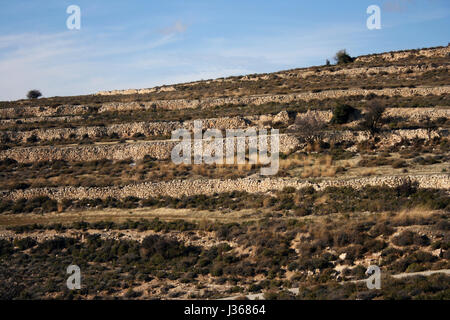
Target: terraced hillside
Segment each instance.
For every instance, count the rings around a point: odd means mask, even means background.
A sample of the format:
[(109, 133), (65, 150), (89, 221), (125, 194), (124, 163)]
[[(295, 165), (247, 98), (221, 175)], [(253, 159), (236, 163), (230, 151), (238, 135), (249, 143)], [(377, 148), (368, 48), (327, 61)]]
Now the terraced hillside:
[[(442, 275), (406, 280), (391, 278), (396, 273), (449, 269), (450, 157), (450, 50), (449, 46), (357, 57), (353, 63), (209, 80), (148, 89), (121, 90), (74, 97), (58, 97), (0, 103), (0, 293), (3, 298), (216, 298), (262, 292), (269, 298), (450, 298), (448, 276)], [(171, 133), (179, 128), (194, 131), (194, 120), (202, 120), (203, 130), (217, 129), (224, 134), (231, 129), (279, 130), (279, 167), (275, 176), (260, 175), (264, 163), (228, 164), (175, 164), (170, 156), (178, 141), (171, 140)], [(380, 290), (371, 291), (357, 283), (344, 281), (364, 278), (365, 269), (371, 264), (380, 265), (386, 285)], [(71, 291), (65, 287), (65, 268), (73, 262), (81, 267), (84, 281), (81, 291)], [(284, 290), (300, 287), (297, 295)], [(418, 290), (411, 290), (411, 281), (416, 281)], [(209, 148), (212, 142), (205, 139), (201, 144)]]

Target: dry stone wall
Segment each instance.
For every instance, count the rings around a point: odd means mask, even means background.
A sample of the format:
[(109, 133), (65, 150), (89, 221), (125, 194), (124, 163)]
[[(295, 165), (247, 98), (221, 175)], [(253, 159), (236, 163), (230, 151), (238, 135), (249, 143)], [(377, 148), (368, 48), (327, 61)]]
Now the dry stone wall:
[[(142, 159), (147, 155), (159, 160), (166, 160), (171, 158), (172, 149), (180, 142), (172, 140), (157, 140), (153, 141), (129, 143), (104, 144), (67, 146), (46, 146), (38, 147), (16, 148), (0, 151), (0, 159), (10, 158), (22, 163), (30, 163), (42, 161), (48, 161), (61, 160), (79, 162), (98, 160), (102, 159), (119, 160), (131, 159), (136, 160)], [(299, 143), (298, 139), (292, 136), (284, 135), (279, 135), (279, 151), (282, 153), (288, 153), (298, 147)], [(212, 143), (205, 141), (203, 143), (205, 149)], [(268, 149), (270, 152), (270, 139), (268, 139)]]
[[(245, 76), (239, 79), (227, 79), (231, 82), (251, 82), (268, 80), (272, 77), (276, 77), (284, 79), (297, 78), (306, 79), (310, 77), (321, 77), (342, 75), (352, 77), (356, 77), (363, 74), (370, 75), (387, 74), (391, 75), (396, 74), (400, 76), (404, 75), (413, 76), (411, 75), (418, 76), (426, 72), (433, 70), (448, 70), (448, 65), (435, 66), (431, 64), (423, 64), (419, 65), (406, 66), (359, 67), (353, 68), (337, 66), (335, 70), (324, 69), (319, 71), (314, 68), (309, 68), (278, 72), (270, 75), (264, 74), (253, 76)], [(170, 89), (162, 90), (158, 88), (132, 89), (121, 90), (103, 91), (98, 92), (97, 95), (119, 95), (142, 94), (156, 93), (166, 91), (175, 91), (178, 89), (172, 86)], [(209, 81), (206, 83), (217, 82), (222, 82), (225, 80), (219, 79)], [(203, 83), (195, 82), (197, 83), (183, 84), (184, 85), (200, 85)]]
[(431, 120), (436, 120), (440, 118), (445, 118), (450, 119), (450, 108), (442, 108), (436, 107), (434, 108), (386, 108), (384, 115), (385, 117), (400, 118), (412, 122), (419, 122), (424, 121), (427, 117)]
[[(133, 159), (135, 160), (142, 159), (146, 154), (156, 159), (165, 160), (171, 158), (171, 152), (175, 145), (179, 143), (178, 141), (166, 140), (156, 140), (154, 141), (124, 143), (64, 146), (46, 146), (19, 148), (14, 148), (0, 151), (0, 159), (10, 158), (22, 163), (29, 163), (43, 161), (61, 160), (78, 162), (105, 159), (116, 160)], [(399, 142), (403, 139), (409, 140), (417, 138), (426, 140), (430, 138), (439, 137), (447, 137), (449, 134), (448, 130), (437, 130), (430, 132), (424, 129), (416, 129), (414, 130), (397, 130), (380, 135), (380, 144), (385, 145), (393, 145)], [(369, 132), (359, 131), (344, 130), (335, 132), (328, 132), (323, 139), (330, 142), (345, 141), (361, 142), (370, 139)], [(290, 135), (280, 134), (280, 153), (288, 153), (296, 149), (301, 146), (301, 142), (294, 136)], [(205, 140), (204, 147), (209, 144)], [(269, 145), (270, 151), (270, 139), (268, 139)]]
[[(375, 67), (358, 67), (354, 68), (350, 67), (343, 68), (333, 71), (325, 69), (318, 72), (316, 68), (308, 68), (284, 71), (278, 72), (270, 75), (266, 74), (250, 75), (239, 78), (235, 77), (205, 81), (201, 82), (197, 81), (183, 84), (183, 86), (195, 86), (203, 83), (226, 82), (236, 82), (253, 81), (268, 80), (272, 75), (281, 78), (301, 78), (305, 79), (312, 76), (325, 76), (336, 75), (357, 76), (361, 74), (377, 74), (382, 73), (403, 75), (412, 71), (415, 75), (432, 70), (441, 69), (449, 69), (446, 65), (437, 67), (431, 64), (422, 64), (405, 67), (401, 66)], [(380, 59), (393, 62), (413, 56), (436, 57), (448, 57), (450, 53), (450, 47), (424, 49), (415, 51), (412, 50), (400, 52), (393, 52), (356, 57), (355, 62), (369, 63), (376, 59)], [(101, 91), (96, 94), (100, 95), (118, 95), (155, 93), (167, 91), (176, 91), (178, 86), (165, 86), (159, 87), (140, 89), (114, 90), (110, 91)]]
[[(449, 135), (448, 130), (444, 129), (429, 131), (425, 129), (402, 129), (398, 130), (394, 130), (391, 132), (381, 132), (379, 135), (380, 140), (378, 143), (385, 146), (392, 146), (404, 140), (422, 139), (426, 140), (433, 139), (437, 137), (448, 137)], [(362, 142), (370, 139), (371, 137), (369, 132), (365, 131), (359, 131), (343, 130), (343, 131), (328, 133), (324, 139), (326, 141), (347, 141)]]
[(83, 120), (83, 116), (57, 116), (51, 117), (45, 116), (43, 117), (19, 118), (15, 119), (4, 119), (0, 120), (0, 124), (9, 124), (28, 123), (49, 122), (63, 122), (69, 123), (72, 121), (78, 121)]
[[(336, 76), (357, 77), (362, 75), (375, 76), (380, 74), (389, 75), (394, 75), (397, 77), (404, 77), (419, 76), (426, 72), (438, 70), (444, 71), (449, 69), (447, 65), (436, 66), (429, 64), (424, 64), (422, 65), (400, 66), (378, 67), (360, 67), (352, 68), (335, 66), (333, 70), (326, 69), (318, 71), (318, 70), (297, 70), (289, 72), (277, 73), (275, 74), (276, 76), (284, 79), (295, 78), (306, 79), (310, 77), (325, 77)], [(263, 80), (265, 77), (255, 77), (250, 80), (254, 81)]]
[[(356, 96), (365, 96), (371, 94), (379, 96), (383, 95), (391, 97), (396, 96), (408, 97), (416, 95), (422, 96), (433, 95), (441, 95), (450, 93), (450, 86), (442, 86), (438, 87), (398, 88), (374, 89), (362, 89), (356, 88), (345, 90), (329, 90), (318, 92), (305, 92), (289, 94), (271, 95), (258, 95), (238, 97), (210, 98), (188, 100), (184, 99), (170, 100), (157, 100), (149, 102), (136, 102), (126, 103), (116, 102), (104, 104), (96, 111), (100, 113), (109, 112), (162, 109), (173, 110), (195, 108), (209, 108), (227, 105), (260, 105), (270, 103), (289, 103), (297, 101), (310, 101), (316, 99), (320, 100), (325, 99), (335, 99), (343, 97)], [(42, 107), (6, 108), (0, 110), (0, 118), (4, 119), (22, 117), (50, 116), (75, 115), (90, 113), (94, 112), (94, 109), (81, 105), (74, 106), (60, 106), (56, 108)]]
[[(93, 139), (113, 136), (124, 139), (131, 138), (137, 135), (142, 135), (147, 137), (160, 136), (170, 136), (172, 131), (181, 128), (192, 130), (194, 126), (194, 121), (162, 121), (160, 122), (137, 122), (118, 124), (114, 124), (106, 126), (96, 126), (72, 128), (60, 128), (38, 129), (26, 131), (5, 131), (0, 133), (0, 142), (25, 142), (32, 137), (36, 138), (40, 141), (47, 141), (71, 139), (81, 139), (86, 136)], [(221, 130), (253, 127), (264, 128), (269, 128), (271, 124), (279, 123), (288, 124), (290, 120), (288, 113), (285, 110), (276, 115), (268, 115), (241, 117), (226, 117), (207, 119), (202, 119), (203, 128), (208, 129), (217, 129)], [(418, 122), (422, 121), (427, 117), (431, 120), (435, 120), (439, 118), (450, 118), (450, 108), (439, 109), (435, 108), (388, 108), (385, 113), (385, 117), (390, 117), (399, 118), (413, 122)], [(328, 110), (312, 110), (305, 113), (298, 113), (295, 117), (299, 119), (312, 114), (318, 119), (325, 122), (330, 122), (332, 118), (332, 111)], [(352, 123), (354, 127), (358, 122)]]
[(400, 88), (378, 89), (360, 89), (336, 90), (328, 90), (320, 92), (306, 92), (289, 94), (271, 95), (260, 95), (237, 97), (211, 98), (188, 100), (178, 99), (180, 100), (157, 100), (152, 102), (140, 103), (108, 103), (103, 105), (98, 112), (114, 112), (127, 110), (152, 109), (157, 108), (174, 110), (178, 109), (197, 108), (209, 108), (226, 105), (260, 105), (270, 103), (290, 103), (296, 101), (310, 101), (316, 99), (334, 99), (351, 96), (365, 96), (370, 94), (390, 96), (400, 96), (407, 97), (417, 95), (423, 96), (448, 94), (450, 91), (450, 86), (443, 86), (439, 87)]
[(131, 89), (119, 90), (101, 91), (96, 94), (98, 95), (102, 95), (106, 96), (111, 95), (117, 95), (138, 94), (145, 94), (152, 93), (167, 92), (176, 91), (176, 87), (174, 86), (164, 86), (162, 87), (158, 87), (139, 89)]
[(369, 63), (376, 59), (382, 59), (386, 61), (390, 61), (392, 62), (397, 61), (402, 59), (406, 59), (411, 56), (437, 57), (449, 57), (450, 51), (450, 45), (445, 47), (433, 48), (423, 49), (415, 51), (410, 50), (406, 51), (391, 52), (380, 54), (370, 55), (357, 57), (355, 61), (365, 63)]
[(319, 190), (329, 187), (352, 187), (358, 189), (367, 186), (384, 186), (395, 187), (403, 183), (407, 176), (412, 182), (417, 182), (420, 188), (432, 188), (449, 190), (450, 186), (450, 174), (437, 174), (435, 175), (393, 176), (381, 176), (352, 179), (329, 179), (313, 181), (293, 179), (274, 178), (254, 179), (249, 178), (243, 179), (231, 179), (225, 180), (217, 179), (175, 180), (167, 182), (149, 182), (122, 186), (100, 187), (66, 187), (40, 188), (0, 192), (3, 199), (16, 200), (22, 198), (32, 198), (40, 196), (47, 196), (56, 200), (69, 199), (98, 198), (105, 199), (109, 197), (118, 198), (124, 198), (130, 196), (141, 198), (164, 196), (178, 197), (183, 196), (191, 196), (200, 194), (209, 195), (216, 193), (220, 193), (236, 191), (245, 191), (251, 193), (259, 193), (274, 190), (281, 190), (286, 187), (293, 187), (297, 189), (312, 187)]
[[(137, 134), (149, 137), (156, 136), (170, 136), (173, 130), (183, 128), (192, 130), (194, 126), (194, 121), (177, 122), (173, 121), (162, 121), (160, 122), (137, 122), (118, 124), (114, 124), (106, 126), (97, 126), (70, 128), (59, 128), (37, 129), (26, 131), (5, 131), (0, 133), (0, 141), (22, 142), (26, 142), (29, 138), (34, 137), (41, 141), (49, 141), (61, 139), (80, 139), (86, 136), (93, 139), (97, 138), (114, 136), (121, 138), (131, 138)], [(222, 117), (224, 118), (202, 119), (203, 128), (208, 129), (213, 128), (221, 130), (229, 129), (244, 128), (248, 126), (246, 120), (242, 117)]]
[(74, 115), (78, 115), (87, 114), (93, 112), (93, 109), (88, 106), (82, 105), (60, 105), (62, 106), (55, 107), (33, 106), (20, 107), (0, 108), (0, 118), (3, 119), (17, 118), (32, 117), (49, 117), (53, 116)]

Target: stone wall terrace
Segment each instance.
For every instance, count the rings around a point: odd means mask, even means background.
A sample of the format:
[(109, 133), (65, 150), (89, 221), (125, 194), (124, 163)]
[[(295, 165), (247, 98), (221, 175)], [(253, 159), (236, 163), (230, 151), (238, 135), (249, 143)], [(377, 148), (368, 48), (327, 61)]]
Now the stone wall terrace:
[[(227, 105), (260, 105), (270, 103), (289, 103), (297, 101), (305, 101), (329, 99), (335, 99), (343, 97), (356, 96), (364, 96), (372, 94), (379, 96), (385, 95), (390, 97), (395, 96), (409, 97), (416, 95), (422, 96), (433, 95), (442, 95), (450, 93), (450, 86), (441, 86), (437, 87), (397, 88), (375, 89), (367, 89), (353, 88), (346, 90), (326, 90), (319, 92), (304, 92), (288, 94), (270, 95), (257, 95), (237, 97), (209, 98), (188, 100), (184, 99), (170, 100), (157, 100), (149, 102), (136, 102), (126, 103), (118, 102), (106, 103), (96, 110), (98, 113), (140, 110), (148, 110), (161, 109), (174, 110), (194, 108), (210, 108)], [(25, 117), (75, 115), (86, 114), (94, 112), (95, 110), (87, 106), (79, 105), (73, 106), (60, 106), (55, 108), (45, 107), (38, 107), (6, 108), (0, 109), (0, 118), (3, 119)]]
[[(191, 120), (187, 121), (133, 122), (100, 126), (90, 126), (71, 128), (54, 128), (38, 129), (23, 131), (6, 131), (0, 132), (0, 142), (25, 142), (30, 138), (34, 137), (41, 141), (65, 140), (70, 139), (81, 139), (86, 136), (92, 139), (115, 136), (121, 139), (126, 139), (133, 138), (136, 134), (147, 137), (162, 136), (170, 136), (173, 130), (184, 128), (192, 131), (194, 121)], [(202, 119), (203, 128), (208, 129), (216, 129), (221, 130), (254, 127), (263, 128), (268, 128), (276, 122), (284, 122), (286, 125), (289, 121), (289, 117), (287, 112), (281, 112), (277, 115), (270, 115), (234, 117), (226, 117), (207, 119)], [(450, 118), (450, 108), (387, 108), (385, 112), (385, 117), (399, 118), (403, 120), (418, 123), (422, 121), (427, 117), (431, 120), (435, 120), (439, 118)], [(332, 118), (332, 110), (313, 110), (306, 113), (300, 113), (296, 114), (296, 118), (301, 118), (312, 112), (317, 118), (325, 122), (330, 122)], [(356, 121), (352, 126), (358, 125)]]
[(0, 195), (3, 199), (16, 200), (22, 198), (34, 198), (40, 196), (47, 196), (56, 200), (69, 199), (98, 198), (105, 199), (109, 197), (118, 198), (125, 198), (129, 196), (144, 198), (163, 196), (169, 196), (177, 198), (181, 196), (190, 196), (202, 194), (207, 195), (236, 191), (245, 191), (251, 193), (258, 193), (284, 189), (286, 187), (293, 187), (297, 189), (312, 187), (319, 190), (329, 187), (351, 187), (358, 189), (367, 186), (382, 186), (395, 187), (403, 183), (407, 177), (413, 182), (417, 182), (420, 188), (431, 188), (448, 190), (450, 186), (450, 174), (435, 174), (433, 175), (395, 176), (378, 176), (353, 179), (326, 179), (313, 181), (294, 179), (273, 178), (253, 179), (252, 178), (223, 180), (219, 179), (175, 180), (167, 182), (149, 182), (122, 186), (100, 187), (62, 187), (27, 189), (23, 190), (3, 191)]
[[(147, 155), (159, 160), (165, 160), (170, 159), (172, 150), (180, 142), (173, 140), (157, 140), (151, 141), (130, 143), (98, 144), (91, 145), (61, 146), (48, 146), (36, 147), (16, 148), (0, 151), (0, 159), (10, 158), (22, 163), (30, 163), (42, 161), (47, 161), (62, 160), (76, 162), (81, 162), (98, 160), (102, 159), (117, 160), (122, 160), (129, 159), (138, 160), (143, 158)], [(287, 153), (299, 146), (299, 142), (297, 138), (287, 135), (280, 135), (280, 139), (279, 148), (281, 153)], [(270, 152), (270, 139), (268, 139), (269, 150)], [(204, 146), (208, 145), (205, 139)]]
[[(0, 159), (10, 158), (22, 163), (30, 163), (42, 161), (64, 160), (67, 161), (80, 162), (104, 159), (117, 160), (131, 159), (138, 160), (147, 155), (159, 160), (163, 160), (170, 159), (172, 148), (180, 142), (171, 140), (154, 140), (152, 141), (126, 143), (108, 143), (88, 145), (71, 145), (49, 146), (23, 147), (14, 148), (0, 151)], [(403, 139), (409, 140), (417, 138), (426, 140), (441, 136), (446, 138), (449, 134), (448, 130), (435, 130), (430, 133), (425, 129), (415, 129), (413, 130), (397, 130), (385, 133), (380, 135), (380, 144), (385, 145), (393, 145), (399, 142)], [(369, 133), (364, 131), (358, 131), (344, 130), (336, 132), (328, 132), (324, 138), (324, 141), (353, 141), (360, 142), (370, 139)], [(289, 153), (297, 148), (302, 144), (297, 137), (291, 135), (280, 134), (280, 153)], [(205, 141), (203, 145), (208, 145)]]

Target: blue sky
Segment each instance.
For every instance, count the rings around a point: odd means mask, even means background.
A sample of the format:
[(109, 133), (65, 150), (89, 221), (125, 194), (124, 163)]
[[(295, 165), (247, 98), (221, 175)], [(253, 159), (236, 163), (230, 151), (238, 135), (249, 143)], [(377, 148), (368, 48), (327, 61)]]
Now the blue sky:
[[(0, 100), (11, 100), (23, 98), (29, 89), (40, 89), (45, 96), (89, 94), (104, 90), (139, 88), (227, 76), (266, 72), (323, 64), (327, 58), (331, 60), (337, 50), (344, 48), (352, 55), (444, 45), (449, 43), (450, 18), (450, 0), (392, 0), (290, 1), (240, 0), (138, 1), (50, 0), (46, 1), (26, 0), (0, 0)], [(367, 7), (374, 4), (381, 7), (382, 30), (367, 30)], [(81, 30), (68, 30), (66, 26), (67, 15), (66, 10), (69, 5), (78, 5), (81, 9)]]

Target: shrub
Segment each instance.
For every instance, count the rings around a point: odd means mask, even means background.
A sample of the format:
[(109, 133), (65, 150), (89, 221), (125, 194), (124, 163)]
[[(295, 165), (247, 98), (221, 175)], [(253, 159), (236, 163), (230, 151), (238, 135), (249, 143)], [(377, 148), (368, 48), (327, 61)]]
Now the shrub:
[(380, 222), (375, 225), (374, 225), (370, 231), (370, 234), (375, 237), (382, 235), (388, 236), (392, 235), (395, 231), (395, 229), (391, 227), (388, 223), (384, 222)]
[(377, 100), (372, 100), (368, 105), (365, 112), (363, 116), (363, 120), (361, 124), (362, 129), (367, 130), (373, 135), (378, 132), (382, 124), (382, 120), (383, 114), (386, 108), (383, 104)]
[(26, 183), (18, 183), (12, 186), (14, 187), (11, 188), (21, 190), (28, 189), (30, 186), (30, 184)]
[(52, 253), (54, 251), (58, 250), (62, 250), (76, 243), (76, 240), (72, 238), (58, 237), (56, 238), (43, 241), (45, 242), (40, 243), (36, 249), (39, 252), (46, 254)]
[(157, 235), (151, 235), (144, 238), (141, 247), (141, 255), (148, 257), (156, 255), (159, 255), (165, 259), (171, 259), (178, 256), (187, 255), (191, 249), (196, 249), (192, 247), (187, 248), (181, 243), (176, 240), (170, 239), (166, 239)]
[(397, 160), (392, 163), (392, 167), (396, 169), (401, 168), (403, 168), (407, 166), (407, 163), (403, 160)]
[(125, 298), (129, 299), (132, 298), (137, 298), (141, 296), (142, 294), (142, 292), (140, 291), (134, 291), (131, 287), (125, 294)]
[(253, 292), (258, 292), (262, 290), (262, 287), (258, 284), (252, 284), (251, 286), (250, 284), (249, 291), (255, 293)]
[(37, 243), (35, 240), (29, 237), (25, 237), (27, 238), (17, 239), (14, 240), (14, 245), (16, 246), (21, 250), (25, 250), (35, 246)]
[(10, 255), (13, 251), (13, 248), (10, 242), (6, 240), (2, 239), (0, 239), (0, 256), (6, 255)]
[(307, 114), (302, 117), (297, 118), (294, 125), (300, 137), (304, 139), (307, 143), (312, 144), (317, 141), (320, 141), (323, 134), (323, 130), (326, 126), (326, 123), (319, 118), (318, 118), (316, 114), (312, 112), (307, 112)]
[(417, 181), (411, 181), (411, 180), (408, 176), (408, 178), (402, 180), (401, 182), (396, 188), (398, 195), (400, 196), (402, 195), (408, 197), (416, 193), (419, 185)]
[(343, 124), (348, 122), (351, 115), (355, 113), (356, 109), (348, 105), (338, 105), (333, 111), (333, 116), (331, 122), (337, 124)]
[(215, 267), (211, 268), (211, 272), (210, 270), (211, 275), (215, 277), (219, 277), (223, 275), (223, 268), (220, 266), (213, 266)]
[(397, 236), (393, 238), (392, 242), (396, 245), (403, 246), (413, 245), (413, 244), (422, 246), (427, 245), (430, 243), (429, 238), (425, 235), (421, 236), (414, 232), (408, 230), (403, 232)]
[(441, 221), (437, 222), (435, 226), (437, 230), (446, 231), (450, 231), (450, 222), (446, 220), (439, 220)]
[(354, 58), (353, 58), (347, 53), (345, 49), (341, 49), (343, 50), (338, 51), (335, 56), (334, 59), (335, 60), (337, 64), (345, 64), (350, 63), (354, 61)]
[(39, 141), (39, 139), (36, 135), (32, 135), (25, 140), (29, 143), (35, 143)]
[(33, 89), (35, 90), (30, 90), (27, 94), (27, 98), (30, 99), (36, 99), (40, 97), (41, 96), (42, 96), (41, 92), (39, 90)]

